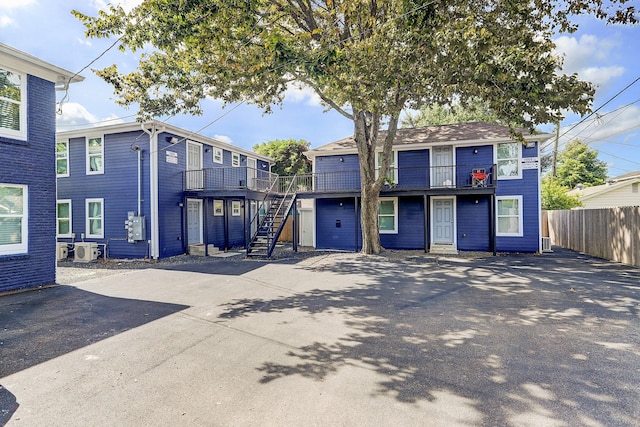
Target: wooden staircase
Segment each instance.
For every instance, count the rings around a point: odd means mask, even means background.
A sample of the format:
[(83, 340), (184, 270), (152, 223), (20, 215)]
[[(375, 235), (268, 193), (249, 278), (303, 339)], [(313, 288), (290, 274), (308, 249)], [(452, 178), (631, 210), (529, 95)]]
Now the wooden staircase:
[(269, 205), (264, 215), (261, 219), (257, 216), (251, 221), (259, 221), (256, 232), (252, 236), (249, 244), (247, 247), (247, 256), (269, 258), (272, 254), (274, 249), (288, 216), (292, 209), (295, 203), (296, 197), (295, 193), (288, 193), (284, 195), (272, 195), (264, 200)]

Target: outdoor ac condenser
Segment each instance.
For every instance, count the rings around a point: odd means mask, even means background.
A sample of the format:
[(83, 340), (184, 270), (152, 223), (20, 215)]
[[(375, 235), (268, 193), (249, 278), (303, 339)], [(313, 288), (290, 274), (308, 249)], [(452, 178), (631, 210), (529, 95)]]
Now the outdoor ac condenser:
[(74, 262), (89, 262), (97, 260), (99, 253), (98, 247), (97, 243), (91, 242), (83, 242), (79, 243), (75, 243), (74, 256)]
[(542, 237), (542, 252), (553, 252), (551, 248), (551, 242), (550, 237)]
[(65, 242), (57, 242), (56, 261), (65, 260), (68, 258), (68, 244)]

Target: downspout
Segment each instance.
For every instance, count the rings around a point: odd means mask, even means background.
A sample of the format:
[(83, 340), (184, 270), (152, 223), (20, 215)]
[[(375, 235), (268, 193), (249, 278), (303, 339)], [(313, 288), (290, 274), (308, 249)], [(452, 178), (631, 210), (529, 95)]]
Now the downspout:
[(156, 127), (152, 123), (152, 130), (145, 129), (145, 124), (142, 124), (141, 127), (143, 131), (149, 135), (150, 141), (150, 148), (149, 152), (150, 162), (150, 214), (151, 218), (150, 222), (151, 230), (151, 240), (150, 257), (154, 259), (159, 259), (159, 229), (158, 196), (158, 133)]
[(141, 210), (141, 180), (142, 182), (141, 173), (141, 163), (142, 159), (141, 154), (141, 150), (138, 146), (137, 152), (138, 160), (138, 173), (137, 177), (138, 181), (137, 186), (138, 191), (137, 206), (137, 215), (140, 216), (142, 215)]

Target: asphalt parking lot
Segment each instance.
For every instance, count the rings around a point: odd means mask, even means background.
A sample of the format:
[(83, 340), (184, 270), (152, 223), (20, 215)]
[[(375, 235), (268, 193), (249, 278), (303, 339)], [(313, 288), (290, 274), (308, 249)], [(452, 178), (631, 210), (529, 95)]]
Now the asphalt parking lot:
[(195, 264), (159, 265), (144, 269), (95, 270), (66, 285), (0, 297), (0, 426), (110, 426), (115, 425), (282, 426), (640, 426), (640, 270), (556, 248), (553, 254), (461, 257), (433, 257), (417, 251), (366, 257), (358, 254), (324, 254), (268, 263), (235, 259), (220, 259)]

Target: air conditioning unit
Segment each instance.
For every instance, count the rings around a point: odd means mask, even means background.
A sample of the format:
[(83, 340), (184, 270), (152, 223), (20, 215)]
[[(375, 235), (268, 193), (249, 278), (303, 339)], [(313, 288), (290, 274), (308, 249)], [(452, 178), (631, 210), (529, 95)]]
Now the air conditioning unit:
[(65, 242), (58, 242), (57, 245), (56, 255), (56, 259), (57, 261), (66, 260), (68, 257), (68, 244)]
[(542, 252), (553, 252), (551, 248), (551, 242), (550, 237), (542, 237)]
[(74, 262), (91, 262), (97, 260), (99, 253), (98, 244), (94, 242), (82, 242), (80, 243), (75, 243), (74, 250)]

